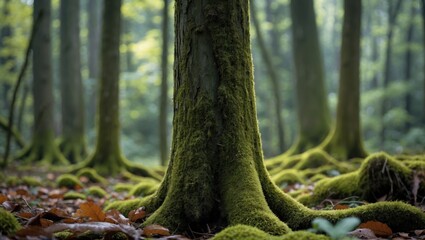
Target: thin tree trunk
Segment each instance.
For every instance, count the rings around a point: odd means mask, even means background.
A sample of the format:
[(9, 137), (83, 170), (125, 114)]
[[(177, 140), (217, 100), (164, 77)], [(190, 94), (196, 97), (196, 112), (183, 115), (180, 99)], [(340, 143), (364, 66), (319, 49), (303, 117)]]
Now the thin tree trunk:
[(279, 148), (280, 152), (283, 152), (285, 148), (284, 122), (282, 118), (283, 102), (281, 94), (282, 88), (281, 90), (279, 81), (274, 64), (265, 43), (256, 14), (255, 3), (254, 5), (254, 0), (250, 0), (251, 6), (251, 18), (253, 22), (255, 28), (257, 41), (260, 48), (262, 58), (271, 82), (272, 92), (274, 99), (274, 108), (276, 116), (277, 130), (278, 139), (279, 143)]
[(162, 20), (162, 45), (161, 68), (161, 77), (160, 98), (159, 121), (159, 145), (161, 165), (165, 166), (168, 160), (169, 155), (168, 144), (168, 129), (167, 125), (168, 101), (168, 64), (169, 28), (169, 16), (168, 12), (169, 6), (169, 0), (164, 0), (164, 6), (162, 12), (163, 15)]
[[(10, 24), (9, 15), (10, 17), (10, 0), (4, 0), (2, 12), (2, 17), (6, 20), (2, 25), (0, 32), (0, 49), (3, 49), (8, 47), (5, 42), (8, 38), (12, 36), (12, 30)], [(1, 84), (1, 85), (3, 93), (3, 109), (7, 111), (9, 110), (10, 104), (8, 97), (9, 92), (11, 88), (11, 84), (7, 81), (6, 81)], [(4, 56), (4, 54), (3, 53), (0, 57), (0, 67), (5, 68), (7, 67), (7, 63), (14, 60), (13, 56)], [(15, 68), (14, 67), (11, 69), (3, 69), (7, 72), (14, 72)], [(2, 76), (3, 78), (6, 76)]]
[(81, 76), (80, 42), (79, 33), (80, 33), (79, 20), (80, 0), (62, 0), (60, 8), (60, 18), (61, 22), (60, 33), (60, 72), (61, 86), (62, 108), (62, 139), (60, 145), (61, 150), (67, 159), (73, 163), (80, 162), (86, 153), (85, 136), (84, 99), (84, 93)]
[(360, 46), (361, 24), (361, 1), (353, 0), (344, 0), (344, 15), (342, 35), (341, 53), (340, 74), (337, 111), (335, 128), (324, 142), (322, 146), (325, 150), (335, 157), (344, 160), (359, 157), (361, 158), (367, 155), (363, 147), (362, 133), (360, 119)]
[(384, 117), (387, 111), (388, 107), (388, 100), (386, 96), (385, 97), (385, 92), (390, 83), (391, 72), (392, 62), (392, 49), (393, 47), (392, 42), (395, 23), (400, 9), (402, 1), (401, 0), (397, 0), (396, 4), (394, 7), (391, 0), (387, 2), (389, 3), (388, 12), (388, 24), (387, 37), (386, 54), (384, 70), (383, 82), (383, 86), (382, 88), (384, 93), (382, 98), (381, 111), (381, 123), (380, 140), (381, 148), (385, 147), (383, 146), (386, 139), (386, 130), (384, 121)]
[[(406, 40), (407, 48), (405, 54), (405, 79), (406, 85), (410, 87), (411, 89), (412, 75), (412, 54), (413, 56), (412, 48), (411, 44), (412, 45), (414, 30), (414, 21), (415, 13), (416, 9), (415, 4), (412, 0), (411, 4), (409, 24), (406, 35)], [(415, 116), (414, 115), (412, 108), (412, 96), (411, 91), (407, 91), (405, 97), (405, 107), (407, 114), (411, 117)], [(409, 130), (411, 126), (411, 122), (408, 120), (405, 125), (405, 132), (407, 133)]]
[(422, 113), (422, 123), (425, 124), (425, 0), (421, 0), (421, 13), (422, 21), (423, 39), (422, 37), (423, 45), (423, 54), (424, 58), (423, 63), (424, 63), (423, 70), (423, 87), (422, 94), (423, 92)]

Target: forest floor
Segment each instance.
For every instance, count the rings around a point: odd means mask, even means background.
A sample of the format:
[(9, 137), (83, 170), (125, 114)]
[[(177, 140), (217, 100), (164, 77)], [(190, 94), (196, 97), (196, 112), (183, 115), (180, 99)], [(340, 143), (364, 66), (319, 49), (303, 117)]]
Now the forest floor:
[[(129, 189), (124, 186), (135, 186), (135, 181), (124, 177), (109, 178), (103, 183), (96, 183), (83, 176), (78, 179), (80, 183), (66, 187), (58, 185), (58, 178), (63, 173), (41, 168), (29, 168), (24, 170), (18, 166), (13, 166), (0, 178), (4, 179), (0, 184), (0, 207), (12, 213), (18, 220), (21, 226), (19, 230), (8, 238), (0, 233), (0, 239), (49, 239), (53, 238), (60, 239), (148, 239), (152, 238), (169, 239), (209, 239), (217, 233), (213, 230), (203, 233), (196, 232), (174, 233), (159, 225), (152, 225), (141, 228), (140, 224), (150, 215), (143, 208), (135, 209), (126, 218), (116, 210), (104, 211), (103, 209), (108, 203), (119, 200), (131, 199), (137, 197), (129, 195)], [(368, 239), (425, 239), (425, 227), (411, 232), (393, 232), (383, 223), (370, 221), (369, 225), (362, 224), (350, 234), (353, 238)], [(326, 199), (314, 208), (318, 209), (343, 209), (368, 204), (355, 198), (347, 199)], [(288, 192), (304, 189), (304, 191), (313, 191), (314, 185), (293, 184), (284, 186), (282, 190)], [(418, 207), (425, 211), (425, 203)]]

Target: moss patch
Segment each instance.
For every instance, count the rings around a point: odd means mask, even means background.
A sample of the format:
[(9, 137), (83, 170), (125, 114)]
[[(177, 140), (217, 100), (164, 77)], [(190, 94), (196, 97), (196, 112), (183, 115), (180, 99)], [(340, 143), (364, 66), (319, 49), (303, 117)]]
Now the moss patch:
[(127, 192), (131, 191), (131, 190), (134, 186), (133, 184), (123, 183), (116, 183), (118, 184), (114, 185), (114, 191), (119, 192)]
[(68, 200), (81, 199), (86, 199), (86, 196), (84, 194), (73, 191), (68, 191), (70, 192), (65, 193), (63, 197), (64, 200)]
[(106, 196), (107, 196), (107, 192), (103, 189), (101, 187), (95, 186), (91, 186), (91, 187), (87, 189), (87, 194), (93, 196), (97, 197), (102, 198)]
[(157, 183), (149, 182), (141, 182), (135, 186), (130, 190), (129, 195), (133, 196), (137, 196), (141, 197), (149, 195), (153, 193), (157, 190), (158, 186), (158, 184)]
[(17, 220), (14, 216), (14, 215), (7, 211), (1, 208), (0, 209), (0, 233), (3, 235), (7, 236), (11, 235), (21, 228), (21, 226)]
[(89, 168), (81, 168), (76, 174), (77, 177), (79, 177), (83, 176), (88, 178), (91, 182), (96, 183), (106, 184), (107, 182), (107, 180), (103, 177), (99, 175), (95, 169)]
[(71, 189), (80, 188), (78, 187), (83, 187), (83, 185), (76, 176), (69, 174), (63, 174), (56, 179), (57, 186), (60, 187), (65, 187)]

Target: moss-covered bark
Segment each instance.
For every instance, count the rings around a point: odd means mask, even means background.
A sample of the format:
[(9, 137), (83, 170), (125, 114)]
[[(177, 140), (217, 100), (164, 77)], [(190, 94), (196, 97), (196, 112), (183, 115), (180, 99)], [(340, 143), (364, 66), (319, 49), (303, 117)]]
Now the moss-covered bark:
[(17, 156), (18, 159), (21, 159), (29, 163), (40, 161), (53, 164), (63, 164), (68, 162), (64, 157), (57, 146), (54, 142), (53, 115), (53, 104), (54, 106), (52, 75), (51, 52), (51, 35), (50, 31), (51, 19), (51, 0), (34, 1), (34, 11), (33, 15), (35, 21), (41, 11), (43, 13), (39, 22), (38, 29), (34, 36), (33, 49), (33, 74), (34, 78), (33, 89), (33, 95), (34, 107), (33, 111), (34, 119), (34, 129), (32, 143)]
[[(218, 0), (196, 1), (176, 1), (176, 27), (174, 99), (173, 142), (170, 162), (165, 176), (157, 191), (146, 198), (112, 203), (108, 208), (116, 208), (125, 213), (140, 206), (145, 206), (148, 212), (154, 213), (143, 224), (157, 223), (174, 230), (194, 229), (211, 224), (218, 224), (223, 226), (242, 224), (256, 227), (268, 233), (276, 235), (287, 233), (291, 229), (305, 229), (311, 227), (311, 221), (316, 217), (322, 216), (334, 222), (342, 218), (354, 215), (364, 220), (379, 220), (387, 223), (396, 231), (401, 230), (414, 229), (425, 224), (425, 214), (414, 207), (399, 203), (382, 203), (350, 210), (332, 211), (313, 211), (299, 203), (281, 191), (271, 180), (264, 166), (256, 115), (249, 33), (249, 11), (248, 0)], [(394, 214), (403, 216), (395, 219)]]
[(81, 76), (79, 25), (79, 0), (70, 1), (62, 0), (60, 7), (60, 18), (61, 22), (60, 33), (60, 70), (61, 86), (62, 108), (62, 137), (59, 146), (66, 158), (72, 163), (79, 162), (86, 154), (85, 130), (83, 86)]
[(323, 142), (320, 147), (338, 159), (348, 159), (358, 157), (362, 158), (368, 156), (363, 146), (360, 119), (360, 41), (361, 19), (361, 1), (344, 1), (344, 16), (341, 52), (340, 74), (336, 124), (334, 128), (327, 138)]
[(120, 37), (121, 15), (120, 7), (122, 0), (104, 1), (103, 22), (101, 53), (101, 59), (98, 100), (97, 127), (96, 147), (94, 152), (85, 162), (78, 166), (78, 168), (90, 167), (95, 169), (101, 175), (105, 176), (116, 175), (123, 172), (126, 169), (136, 174), (160, 179), (159, 175), (141, 166), (128, 161), (122, 154), (119, 143), (120, 135), (119, 108), (119, 49)]

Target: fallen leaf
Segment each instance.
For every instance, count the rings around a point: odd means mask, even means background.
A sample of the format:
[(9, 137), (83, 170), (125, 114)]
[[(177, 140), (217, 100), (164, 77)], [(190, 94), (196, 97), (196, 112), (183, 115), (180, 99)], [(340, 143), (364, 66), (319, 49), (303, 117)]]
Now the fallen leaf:
[(155, 224), (151, 224), (153, 225), (149, 225), (143, 228), (143, 235), (148, 236), (146, 237), (151, 237), (159, 235), (162, 236), (169, 236), (170, 234), (168, 229), (162, 226)]
[(51, 233), (45, 232), (43, 228), (39, 226), (28, 226), (26, 227), (21, 229), (16, 232), (16, 234), (17, 236), (25, 238), (29, 236), (33, 237), (38, 236), (43, 236), (49, 238), (47, 239), (51, 239), (52, 235)]
[(334, 206), (334, 209), (337, 210), (347, 209), (350, 207), (347, 205), (342, 204), (338, 204)]
[(46, 227), (51, 226), (54, 222), (51, 220), (43, 218), (40, 219), (40, 224), (42, 227)]
[(373, 231), (367, 228), (359, 228), (355, 230), (348, 233), (347, 235), (350, 236), (355, 237), (361, 239), (375, 239), (377, 238)]
[(0, 204), (1, 204), (6, 201), (8, 200), (7, 196), (2, 194), (0, 194)]
[(34, 214), (30, 212), (21, 212), (17, 214), (18, 216), (25, 219), (29, 219), (35, 216), (34, 215)]
[(69, 218), (70, 216), (67, 212), (61, 209), (57, 208), (53, 208), (49, 210), (48, 213), (50, 213), (57, 216), (57, 217), (64, 218)]
[(98, 221), (102, 222), (104, 221), (106, 216), (102, 209), (98, 205), (91, 201), (83, 203), (82, 203), (76, 213), (75, 216), (80, 217), (87, 217), (92, 221)]
[(146, 215), (145, 208), (143, 207), (141, 207), (135, 210), (132, 210), (130, 211), (128, 216), (130, 220), (130, 221), (135, 222), (136, 222), (141, 219), (143, 219)]
[(19, 188), (17, 189), (16, 190), (16, 194), (19, 195), (24, 196), (28, 196), (29, 194), (28, 190), (23, 188)]
[(422, 230), (416, 230), (413, 232), (417, 235), (415, 236), (421, 236), (419, 235), (425, 234), (425, 229), (420, 229)]
[(368, 221), (368, 222), (360, 224), (359, 228), (366, 228), (370, 229), (374, 232), (376, 236), (381, 237), (387, 237), (391, 235), (392, 235), (392, 231), (390, 227), (386, 224), (378, 221)]
[(59, 199), (63, 198), (64, 192), (62, 190), (56, 189), (52, 191), (48, 194), (49, 198), (54, 199)]
[(3, 207), (7, 210), (11, 212), (17, 211), (21, 208), (20, 205), (10, 201), (4, 201), (2, 204)]
[(129, 224), (129, 219), (124, 217), (118, 210), (113, 209), (106, 212), (106, 216), (105, 221), (108, 222), (118, 224)]
[(399, 236), (406, 238), (410, 238), (408, 233), (400, 232), (396, 234), (400, 235)]

